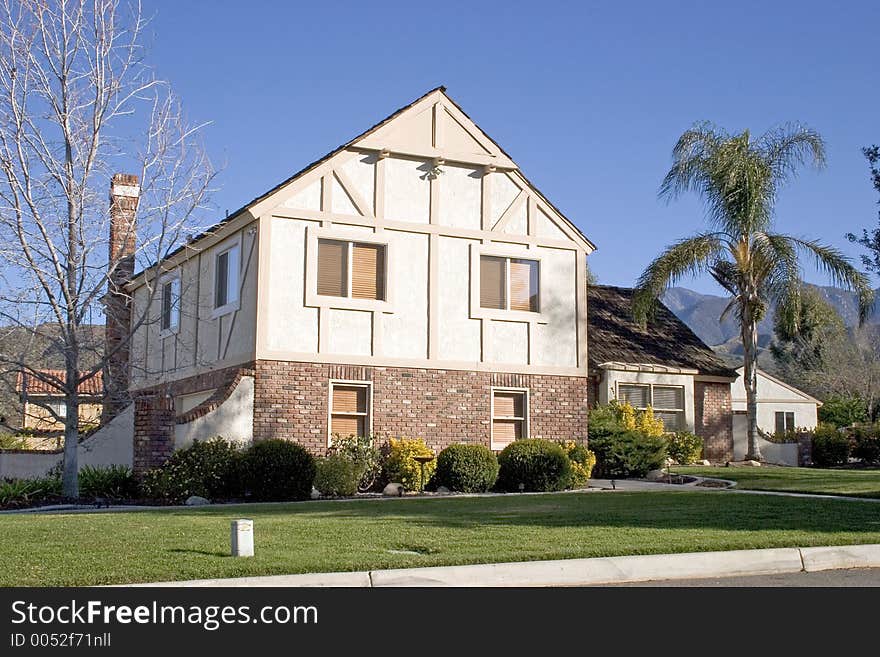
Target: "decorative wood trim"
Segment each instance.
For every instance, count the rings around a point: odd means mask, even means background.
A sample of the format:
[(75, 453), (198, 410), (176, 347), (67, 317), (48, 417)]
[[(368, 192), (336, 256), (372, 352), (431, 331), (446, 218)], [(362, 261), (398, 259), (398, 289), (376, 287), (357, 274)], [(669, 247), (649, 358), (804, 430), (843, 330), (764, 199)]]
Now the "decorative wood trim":
[(534, 197), (530, 196), (529, 195), (527, 210), (527, 230), (529, 237), (537, 238), (538, 209)]
[(374, 216), (379, 223), (385, 219), (385, 191), (386, 187), (385, 180), (385, 164), (386, 158), (380, 155), (376, 161), (374, 171)]
[(260, 218), (257, 231), (258, 245), (257, 293), (256, 314), (256, 351), (258, 355), (268, 346), (268, 335), (271, 316), (269, 311), (271, 306), (269, 298), (271, 286), (271, 238), (273, 218), (268, 214)]
[(528, 199), (531, 205), (532, 201), (525, 189), (520, 191), (492, 228), (490, 229), (495, 232), (501, 232), (511, 222), (513, 217), (517, 213), (524, 202)]
[(580, 252), (576, 256), (576, 317), (577, 363), (579, 367), (586, 367), (588, 362), (588, 320), (587, 269), (586, 255)]
[(439, 256), (440, 236), (433, 232), (429, 238), (428, 268), (429, 266), (428, 279), (428, 359), (437, 359), (439, 354)]
[(349, 178), (341, 169), (336, 169), (333, 174), (340, 185), (347, 194), (355, 207), (362, 216), (369, 218), (375, 219), (370, 205), (362, 198)]
[(475, 166), (483, 166), (490, 165), (495, 166), (499, 170), (512, 171), (518, 168), (516, 164), (504, 156), (485, 155), (472, 153), (460, 153), (441, 148), (429, 148), (420, 150), (408, 149), (404, 150), (389, 146), (383, 141), (369, 138), (352, 146), (351, 150), (367, 153), (374, 153), (387, 152), (396, 157), (424, 161), (441, 159), (447, 162)]
[(321, 181), (321, 209), (322, 213), (327, 214), (332, 213), (332, 182), (333, 172), (331, 172), (322, 176)]
[(491, 216), (492, 206), (491, 202), (492, 180), (490, 173), (490, 167), (485, 167), (481, 179), (481, 227), (484, 232), (492, 229), (491, 222)]

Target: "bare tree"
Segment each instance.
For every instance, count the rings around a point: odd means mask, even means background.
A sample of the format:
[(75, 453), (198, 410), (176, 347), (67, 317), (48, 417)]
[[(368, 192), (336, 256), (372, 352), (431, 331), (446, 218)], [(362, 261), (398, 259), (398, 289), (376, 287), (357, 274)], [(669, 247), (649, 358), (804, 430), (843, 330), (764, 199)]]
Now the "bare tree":
[[(0, 305), (0, 326), (22, 328), (36, 341), (48, 341), (63, 362), (64, 376), (47, 376), (33, 360), (27, 348), (0, 352), (2, 371), (22, 371), (62, 392), (67, 414), (54, 416), (65, 425), (63, 492), (66, 497), (78, 497), (78, 414), (81, 384), (104, 370), (115, 355), (98, 340), (84, 338), (83, 326), (102, 322), (105, 296), (125, 295), (120, 276), (158, 261), (180, 245), (197, 227), (198, 212), (205, 204), (214, 172), (198, 139), (201, 126), (188, 123), (175, 96), (144, 62), (143, 34), (146, 23), (139, 5), (123, 6), (116, 0), (0, 0)], [(134, 253), (118, 253), (109, 248), (110, 220), (106, 195), (114, 171), (134, 171), (141, 182), (136, 206), (137, 240), (133, 223), (124, 229), (133, 232), (116, 238), (132, 242)], [(132, 331), (148, 318), (131, 316)], [(113, 349), (128, 349), (126, 336)]]

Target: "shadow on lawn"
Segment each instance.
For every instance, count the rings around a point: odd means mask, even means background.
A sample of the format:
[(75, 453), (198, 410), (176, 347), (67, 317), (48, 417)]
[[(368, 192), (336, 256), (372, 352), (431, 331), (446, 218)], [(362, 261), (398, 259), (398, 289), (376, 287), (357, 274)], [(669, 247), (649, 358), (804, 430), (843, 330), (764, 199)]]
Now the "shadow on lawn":
[(542, 496), (517, 495), (477, 498), (412, 499), (376, 502), (354, 501), (293, 503), (281, 506), (251, 506), (225, 510), (217, 507), (198, 512), (213, 515), (253, 517), (264, 523), (285, 523), (298, 518), (304, 523), (345, 520), (375, 522), (400, 519), (422, 526), (467, 529), (485, 527), (507, 527), (524, 526), (554, 528), (587, 527), (753, 531), (858, 532), (875, 532), (880, 536), (880, 504), (835, 500), (804, 499), (723, 493), (692, 493), (675, 491), (667, 493), (570, 493)]
[(175, 553), (194, 554), (204, 556), (228, 557), (232, 556), (226, 552), (203, 550), (193, 549), (173, 548), (167, 550), (168, 552)]

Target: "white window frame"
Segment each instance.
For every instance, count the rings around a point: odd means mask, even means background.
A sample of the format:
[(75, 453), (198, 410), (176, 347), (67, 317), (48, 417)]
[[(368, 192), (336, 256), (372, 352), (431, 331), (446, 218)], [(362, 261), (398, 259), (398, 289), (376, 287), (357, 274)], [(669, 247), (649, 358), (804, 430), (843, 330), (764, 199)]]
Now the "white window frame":
[(502, 445), (496, 444), (494, 434), (494, 422), (495, 418), (494, 405), (495, 392), (506, 393), (519, 393), (523, 394), (524, 411), (523, 424), (523, 435), (521, 439), (526, 439), (530, 437), (530, 400), (528, 388), (512, 387), (498, 387), (492, 386), (490, 389), (490, 412), (489, 416), (490, 424), (490, 449), (494, 451), (500, 450), (508, 444)]
[[(542, 258), (534, 249), (522, 250), (496, 245), (471, 244), (470, 259), (470, 317), (474, 319), (489, 319), (503, 321), (536, 322), (542, 324), (547, 324), (548, 320), (542, 312), (546, 289)], [(481, 304), (480, 284), (481, 256), (536, 261), (538, 265), (538, 311), (529, 311), (483, 308)], [(506, 296), (506, 305), (510, 304), (510, 284), (509, 267), (506, 266), (505, 274)]]
[[(393, 271), (393, 258), (394, 250), (386, 234), (382, 230), (371, 234), (359, 234), (343, 228), (323, 228), (310, 226), (307, 230), (306, 245), (306, 262), (305, 305), (311, 307), (371, 311), (394, 313), (394, 297), (395, 289)], [(360, 243), (382, 246), (384, 250), (385, 265), (384, 300), (361, 299), (328, 295), (319, 295), (317, 291), (318, 269), (318, 240), (330, 240), (348, 243), (347, 294), (351, 294), (352, 265), (351, 265), (353, 244)]]
[(47, 405), (59, 418), (66, 419), (67, 415), (67, 405), (65, 401), (56, 401), (55, 400), (47, 402)]
[[(680, 426), (673, 430), (667, 431), (670, 433), (687, 430), (687, 387), (679, 384), (631, 382), (625, 381), (618, 381), (616, 384), (616, 399), (622, 401), (620, 390), (620, 386), (643, 387), (648, 388), (649, 394), (649, 405), (654, 412), (679, 413), (681, 418)], [(681, 396), (683, 407), (680, 409), (659, 408), (654, 406), (654, 387), (669, 388), (678, 388), (682, 390), (682, 396)], [(639, 408), (633, 407), (637, 410), (646, 410), (643, 408)]]
[[(774, 433), (777, 433), (776, 426), (776, 419), (777, 415), (782, 414), (783, 416), (783, 423), (784, 427), (783, 432), (792, 431), (796, 430), (796, 415), (795, 411), (785, 410), (781, 411), (774, 411)], [(792, 426), (788, 428), (786, 418), (790, 413), (792, 417)]]
[[(181, 321), (182, 301), (183, 293), (182, 295), (181, 279), (179, 271), (175, 271), (159, 278), (159, 300), (160, 338), (165, 338), (178, 333)], [(163, 327), (164, 319), (164, 293), (166, 285), (177, 282), (177, 323), (169, 326), (168, 328)], [(172, 318), (174, 316), (172, 303)]]
[[(224, 244), (214, 252), (213, 257), (212, 277), (213, 281), (211, 303), (212, 307), (216, 303), (217, 287), (218, 283), (217, 272), (217, 267), (219, 259), (223, 254), (236, 250), (238, 255), (237, 260), (238, 270), (235, 277), (236, 286), (230, 286), (227, 279), (227, 296), (230, 290), (234, 289), (235, 298), (231, 300), (227, 298), (227, 303), (221, 306), (214, 307), (211, 316), (212, 319), (237, 311), (240, 307), (240, 289), (242, 281), (242, 259), (241, 238), (239, 234), (231, 241)], [(227, 270), (227, 276), (229, 276), (231, 270)]]
[(358, 380), (329, 379), (328, 396), (327, 425), (326, 438), (327, 436), (327, 448), (332, 447), (332, 426), (333, 406), (333, 391), (335, 386), (359, 387), (366, 388), (367, 392), (366, 399), (367, 407), (365, 424), (366, 428), (367, 438), (373, 435), (373, 385), (372, 381)]

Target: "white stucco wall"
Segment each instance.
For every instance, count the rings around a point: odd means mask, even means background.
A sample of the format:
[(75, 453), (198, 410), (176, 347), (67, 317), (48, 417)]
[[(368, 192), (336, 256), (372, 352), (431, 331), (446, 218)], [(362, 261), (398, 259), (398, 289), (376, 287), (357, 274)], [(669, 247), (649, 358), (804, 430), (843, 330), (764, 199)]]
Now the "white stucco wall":
[[(773, 443), (758, 436), (758, 445), (764, 462), (782, 465), (797, 466), (799, 448), (797, 443)], [(733, 417), (733, 460), (744, 460), (748, 450), (747, 419), (744, 414), (737, 413)]]
[[(795, 426), (799, 428), (814, 429), (818, 424), (818, 403), (806, 394), (785, 385), (775, 380), (759, 370), (758, 375), (758, 391), (757, 422), (760, 429), (771, 434), (775, 432), (775, 413), (780, 412), (793, 412), (795, 416)], [(731, 384), (732, 403), (734, 412), (746, 412), (746, 395), (744, 382), (741, 368), (739, 368), (740, 377)]]
[(618, 383), (629, 384), (650, 384), (680, 386), (684, 387), (685, 417), (685, 423), (688, 431), (694, 432), (695, 428), (694, 391), (694, 379), (693, 374), (660, 373), (640, 371), (612, 370), (608, 369), (602, 371), (599, 387), (599, 403), (606, 404), (611, 400), (617, 398), (617, 387)]
[(217, 408), (203, 416), (187, 423), (175, 425), (174, 449), (182, 449), (192, 445), (194, 440), (204, 441), (220, 436), (228, 441), (243, 444), (249, 443), (253, 440), (254, 377), (242, 376), (238, 384), (227, 399)]

